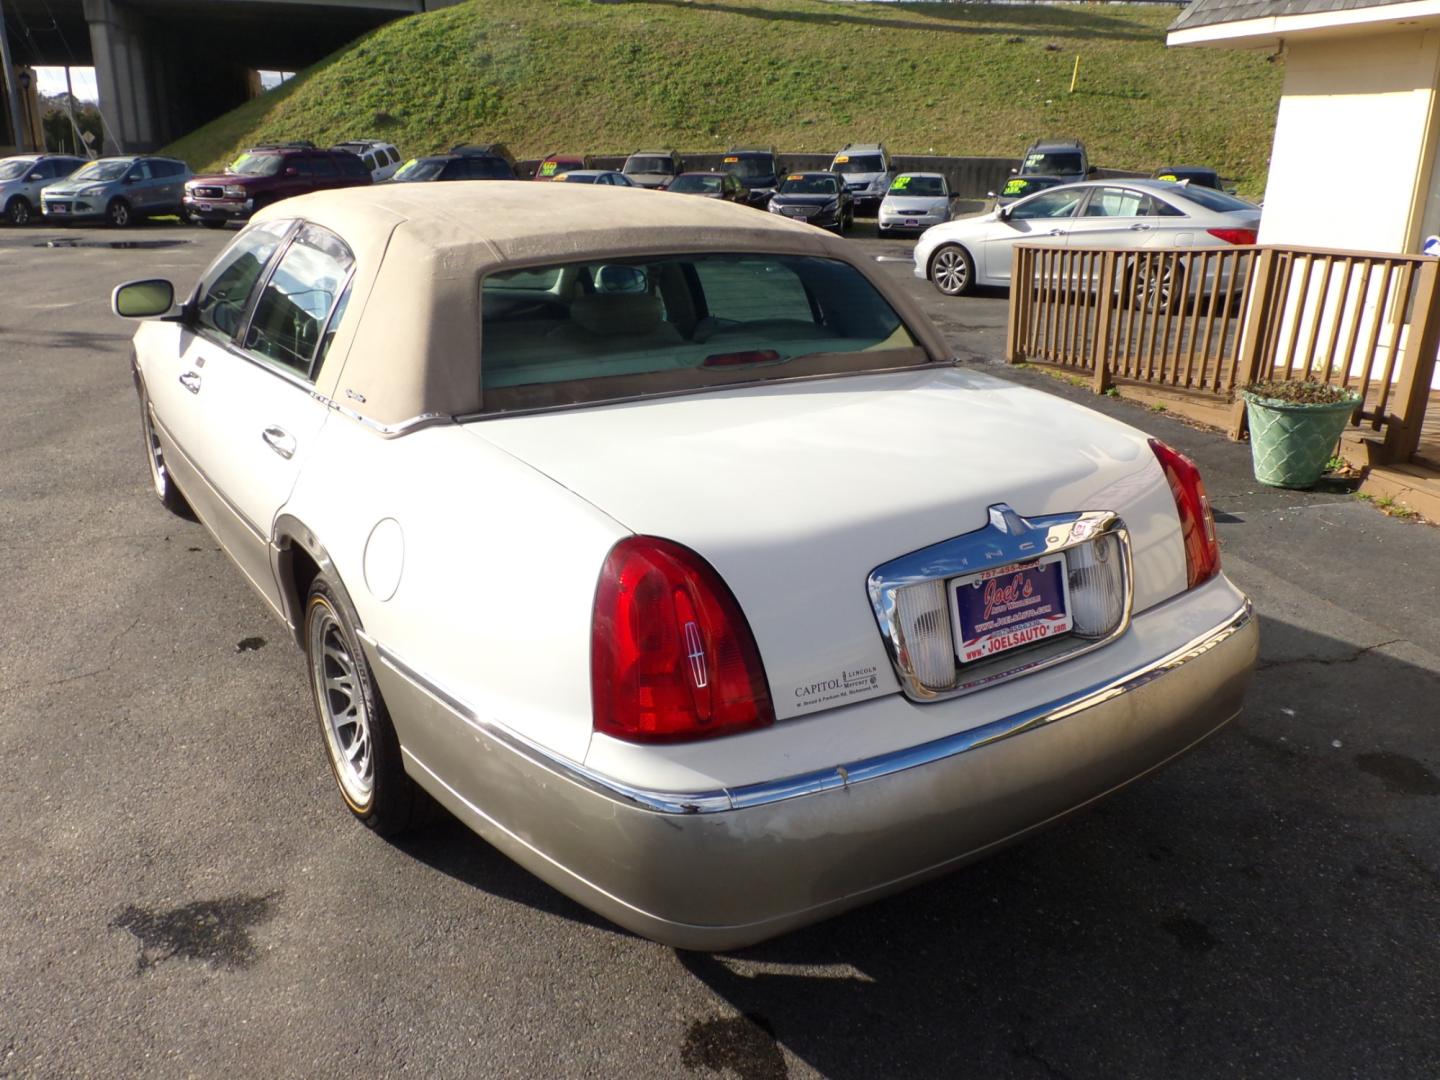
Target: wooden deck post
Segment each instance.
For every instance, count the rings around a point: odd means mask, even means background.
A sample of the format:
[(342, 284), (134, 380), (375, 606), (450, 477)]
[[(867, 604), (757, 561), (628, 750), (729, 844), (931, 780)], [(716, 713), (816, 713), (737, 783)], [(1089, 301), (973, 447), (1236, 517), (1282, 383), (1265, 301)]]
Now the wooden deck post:
[(1115, 271), (1117, 256), (1113, 251), (1105, 251), (1101, 253), (1102, 267), (1096, 301), (1098, 308), (1097, 326), (1090, 359), (1093, 366), (1093, 390), (1096, 395), (1104, 394), (1111, 386), (1110, 344), (1112, 316), (1116, 302)]
[(1230, 439), (1239, 441), (1244, 435), (1246, 430), (1245, 404), (1238, 391), (1255, 381), (1260, 371), (1272, 310), (1278, 298), (1274, 295), (1275, 257), (1273, 248), (1268, 247), (1261, 249), (1255, 274), (1253, 289), (1247, 298), (1245, 323), (1238, 346), (1239, 354), (1237, 359), (1233, 401), (1228, 432)]
[(1418, 447), (1440, 340), (1440, 262), (1432, 258), (1421, 263), (1415, 291), (1409, 332), (1403, 351), (1399, 373), (1392, 398), (1392, 411), (1386, 426), (1382, 452), (1385, 464), (1403, 464), (1408, 462)]
[(1026, 361), (1025, 341), (1028, 337), (1027, 328), (1034, 274), (1032, 264), (1033, 250), (1020, 244), (1014, 247), (1010, 294), (1007, 316), (1006, 346), (1005, 359), (1008, 364), (1017, 364)]

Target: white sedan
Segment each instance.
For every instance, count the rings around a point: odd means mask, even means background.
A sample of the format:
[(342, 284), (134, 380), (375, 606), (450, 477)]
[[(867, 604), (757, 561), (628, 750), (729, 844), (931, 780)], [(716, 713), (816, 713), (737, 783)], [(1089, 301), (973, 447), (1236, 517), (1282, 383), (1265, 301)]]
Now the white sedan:
[(958, 366), (937, 330), (850, 245), (811, 228), (730, 205), (622, 190), (497, 182), (373, 187), (298, 197), (258, 213), (173, 311), (169, 281), (130, 282), (114, 292), (116, 314), (139, 319), (133, 362), (151, 482), (167, 508), (195, 511), (305, 652), (323, 742), (341, 796), (355, 818), (385, 834), (416, 826), (437, 803), (554, 887), (633, 931), (679, 947), (721, 949), (750, 944), (945, 872), (1090, 804), (1193, 747), (1238, 714), (1259, 633), (1247, 599), (1221, 573), (1213, 520), (1197, 469), (1178, 452), (1102, 415)]
[(1257, 206), (1225, 193), (1183, 183), (1141, 179), (1090, 181), (1050, 188), (985, 214), (968, 217), (926, 229), (914, 249), (915, 276), (932, 281), (939, 291), (950, 296), (965, 295), (978, 286), (1010, 286), (1014, 245), (1024, 242), (1076, 248), (1119, 248), (1145, 250), (1254, 244), (1262, 212)]

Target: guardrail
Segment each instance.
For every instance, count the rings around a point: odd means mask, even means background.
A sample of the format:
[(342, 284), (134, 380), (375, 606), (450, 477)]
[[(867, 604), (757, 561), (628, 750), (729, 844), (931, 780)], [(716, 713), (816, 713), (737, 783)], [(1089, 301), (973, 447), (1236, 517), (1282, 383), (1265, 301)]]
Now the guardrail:
[(1244, 435), (1244, 410), (1234, 391), (1254, 381), (1312, 379), (1354, 387), (1363, 399), (1351, 422), (1384, 436), (1371, 452), (1376, 463), (1408, 462), (1418, 446), (1440, 339), (1440, 260), (1430, 257), (1273, 246), (1137, 250), (1015, 246), (1006, 361), (1035, 360), (1091, 374), (1096, 393), (1103, 393), (1115, 380), (1182, 389), (1231, 403), (1228, 430), (1237, 439)]

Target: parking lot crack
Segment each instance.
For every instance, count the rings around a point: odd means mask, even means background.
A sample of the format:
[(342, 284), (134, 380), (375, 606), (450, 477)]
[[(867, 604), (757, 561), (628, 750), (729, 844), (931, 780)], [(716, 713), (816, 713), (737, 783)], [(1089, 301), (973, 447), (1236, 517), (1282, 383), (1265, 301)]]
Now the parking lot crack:
[(1256, 667), (1256, 671), (1261, 671), (1304, 664), (1314, 664), (1322, 666), (1333, 666), (1354, 663), (1368, 654), (1387, 647), (1405, 642), (1406, 638), (1396, 638), (1359, 648), (1349, 654), (1336, 657), (1306, 656), (1271, 660), (1261, 660)]
[(141, 621), (138, 615), (113, 637), (106, 651), (108, 659), (99, 667), (72, 675), (37, 682), (24, 680), (14, 684), (0, 687), (0, 695), (9, 694), (20, 690), (49, 688), (56, 687), (90, 678), (108, 671), (115, 666), (120, 641)]

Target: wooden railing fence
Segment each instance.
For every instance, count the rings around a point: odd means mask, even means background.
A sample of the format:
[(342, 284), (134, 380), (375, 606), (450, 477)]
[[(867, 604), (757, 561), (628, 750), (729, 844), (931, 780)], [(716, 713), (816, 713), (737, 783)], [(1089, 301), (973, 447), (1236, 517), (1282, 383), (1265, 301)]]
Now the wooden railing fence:
[(1378, 434), (1373, 460), (1407, 462), (1418, 445), (1440, 341), (1440, 260), (1429, 257), (1264, 246), (1129, 251), (1020, 245), (1015, 248), (1007, 339), (1007, 361), (1034, 360), (1090, 374), (1097, 394), (1117, 380), (1190, 390), (1232, 405), (1229, 428), (1233, 438), (1244, 436), (1244, 413), (1235, 391), (1260, 379), (1314, 379), (1359, 389), (1363, 402), (1351, 421)]

